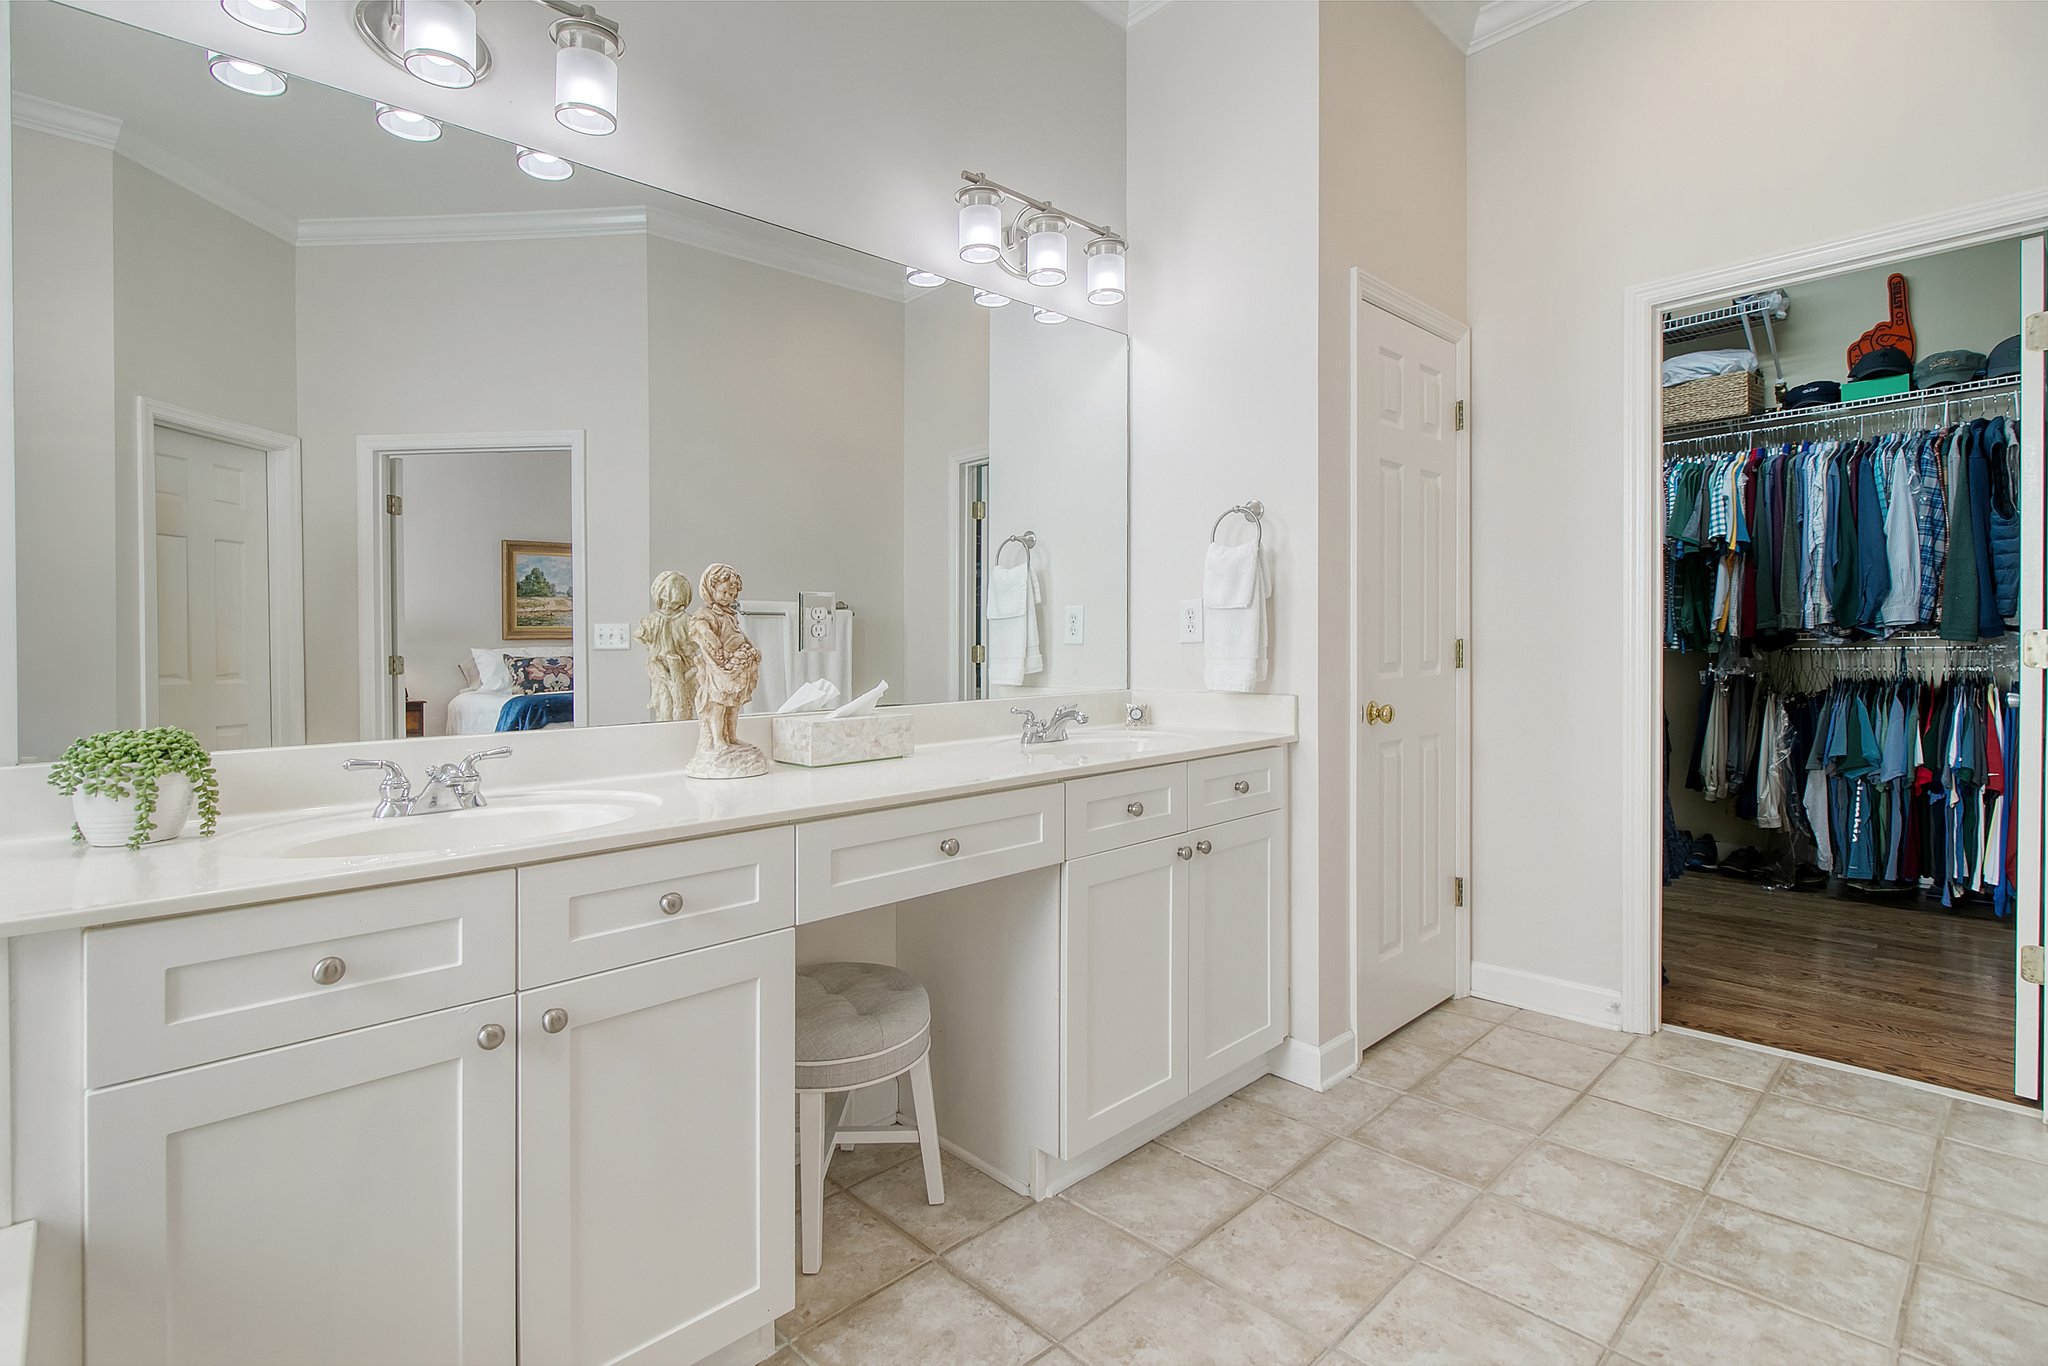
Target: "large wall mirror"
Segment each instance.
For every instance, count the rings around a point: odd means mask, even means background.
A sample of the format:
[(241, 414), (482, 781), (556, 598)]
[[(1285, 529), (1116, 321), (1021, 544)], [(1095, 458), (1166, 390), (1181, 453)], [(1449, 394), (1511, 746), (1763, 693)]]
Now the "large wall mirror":
[(240, 94), (210, 78), (205, 51), (50, 2), (13, 5), (13, 180), (19, 731), (23, 759), (51, 759), (79, 734), (139, 723), (184, 725), (214, 749), (643, 721), (651, 715), (647, 646), (636, 638), (656, 576), (674, 570), (693, 591), (705, 566), (728, 561), (743, 573), (742, 622), (765, 656), (756, 712), (821, 676), (854, 693), (887, 678), (892, 702), (931, 702), (1126, 683), (1127, 345), (1123, 335), (1016, 303), (991, 308), (958, 283), (913, 284), (902, 266), (582, 167), (555, 181), (522, 172), (512, 146), (449, 125), (431, 142), (394, 136), (366, 99), (297, 79), (270, 99)]

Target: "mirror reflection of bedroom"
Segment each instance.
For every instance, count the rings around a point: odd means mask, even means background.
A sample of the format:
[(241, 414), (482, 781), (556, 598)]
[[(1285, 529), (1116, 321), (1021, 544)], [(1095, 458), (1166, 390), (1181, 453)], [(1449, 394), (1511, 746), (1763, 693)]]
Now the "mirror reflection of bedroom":
[(413, 736), (484, 734), (574, 723), (575, 699), (571, 649), (574, 604), (570, 455), (561, 449), (410, 452), (391, 458), (391, 487), (398, 489), (397, 534), (391, 539), (395, 635), (390, 649), (404, 690), (403, 734)]

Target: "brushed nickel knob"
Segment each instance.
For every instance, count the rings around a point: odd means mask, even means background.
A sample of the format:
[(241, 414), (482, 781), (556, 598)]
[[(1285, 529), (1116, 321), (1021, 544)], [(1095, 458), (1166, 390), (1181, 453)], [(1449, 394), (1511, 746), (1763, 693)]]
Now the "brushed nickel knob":
[(544, 1031), (551, 1034), (561, 1032), (566, 1026), (568, 1022), (567, 1012), (560, 1008), (550, 1008), (543, 1013), (541, 1020), (542, 1027)]
[(477, 1037), (478, 1045), (485, 1051), (495, 1050), (505, 1041), (506, 1032), (503, 1026), (495, 1023), (489, 1023), (480, 1028)]
[(333, 985), (342, 980), (346, 971), (345, 961), (339, 957), (327, 956), (318, 961), (312, 970), (311, 976), (316, 983), (324, 986)]
[(941, 841), (939, 848), (942, 854), (949, 858), (957, 856), (960, 850), (960, 845), (958, 839), (949, 837)]
[(1131, 817), (1135, 818), (1143, 816), (1145, 808), (1141, 801), (1131, 801), (1126, 808), (1127, 814)]
[(1194, 850), (1187, 846), (1179, 846), (1176, 851), (1177, 857), (1182, 860), (1191, 860), (1194, 855)]
[(659, 907), (663, 914), (672, 916), (681, 912), (684, 907), (684, 900), (681, 894), (675, 891), (670, 891), (661, 895), (658, 901)]
[(1248, 780), (1240, 779), (1233, 784), (1233, 788), (1236, 793), (1240, 795), (1248, 794), (1251, 786)]
[(1213, 850), (1213, 845), (1208, 839), (1198, 840), (1195, 847), (1198, 853), (1205, 855), (1210, 854)]

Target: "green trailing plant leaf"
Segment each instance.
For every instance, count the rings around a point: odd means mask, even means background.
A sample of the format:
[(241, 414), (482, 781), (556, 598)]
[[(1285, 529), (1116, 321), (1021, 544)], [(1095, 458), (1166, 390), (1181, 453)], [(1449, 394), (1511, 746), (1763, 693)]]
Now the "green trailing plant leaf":
[[(191, 785), (199, 813), (201, 835), (213, 835), (218, 819), (218, 781), (212, 760), (191, 732), (173, 726), (105, 732), (75, 740), (53, 767), (48, 782), (64, 794), (132, 798), (136, 801), (136, 824), (127, 847), (140, 848), (147, 842), (157, 805), (159, 780), (166, 774), (183, 774)], [(82, 832), (73, 824), (73, 839), (83, 841)]]

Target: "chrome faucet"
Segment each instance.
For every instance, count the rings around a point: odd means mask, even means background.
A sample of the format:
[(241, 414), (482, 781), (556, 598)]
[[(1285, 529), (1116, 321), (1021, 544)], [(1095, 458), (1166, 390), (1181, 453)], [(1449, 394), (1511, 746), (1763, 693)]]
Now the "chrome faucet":
[(343, 762), (344, 769), (381, 769), (384, 775), (379, 786), (380, 799), (371, 813), (373, 819), (482, 808), (486, 805), (476, 764), (479, 760), (510, 756), (511, 749), (504, 747), (470, 753), (460, 762), (431, 766), (427, 771), (427, 786), (415, 796), (406, 773), (395, 761), (352, 758)]
[(1025, 717), (1020, 742), (1024, 746), (1061, 742), (1068, 738), (1066, 730), (1068, 723), (1087, 725), (1090, 718), (1076, 706), (1067, 704), (1059, 706), (1043, 723), (1028, 708), (1011, 708), (1011, 714)]

